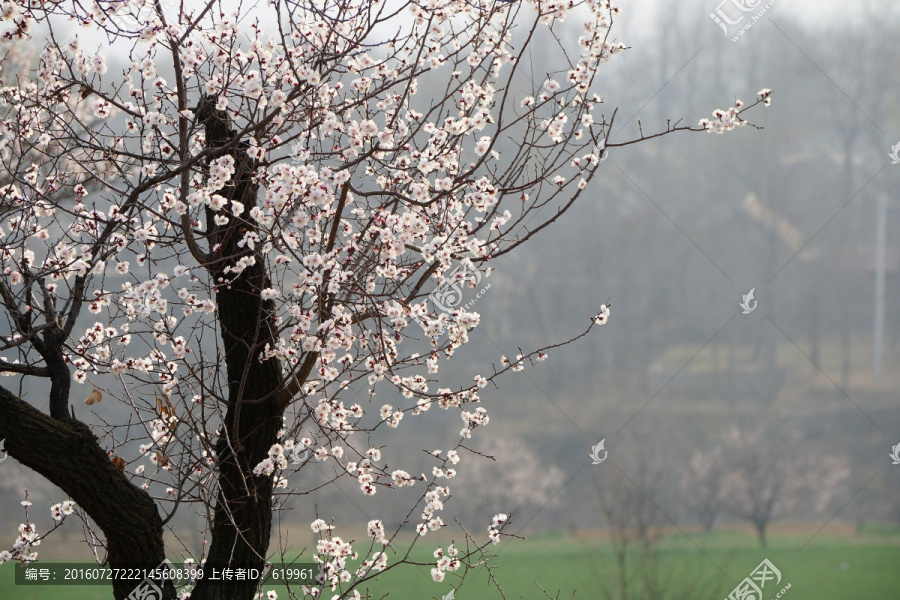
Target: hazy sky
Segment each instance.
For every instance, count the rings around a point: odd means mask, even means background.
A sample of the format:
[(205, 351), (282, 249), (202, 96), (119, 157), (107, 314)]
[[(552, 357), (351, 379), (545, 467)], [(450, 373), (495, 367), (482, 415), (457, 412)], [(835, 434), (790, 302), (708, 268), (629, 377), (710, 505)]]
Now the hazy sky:
[[(780, 14), (801, 18), (805, 21), (824, 25), (837, 20), (852, 18), (852, 11), (871, 10), (879, 6), (891, 6), (890, 0), (828, 0), (778, 0), (770, 11), (773, 16)], [(671, 4), (673, 0), (622, 0), (618, 3), (622, 10), (634, 15), (643, 14)], [(721, 0), (707, 0), (710, 13), (718, 6)]]

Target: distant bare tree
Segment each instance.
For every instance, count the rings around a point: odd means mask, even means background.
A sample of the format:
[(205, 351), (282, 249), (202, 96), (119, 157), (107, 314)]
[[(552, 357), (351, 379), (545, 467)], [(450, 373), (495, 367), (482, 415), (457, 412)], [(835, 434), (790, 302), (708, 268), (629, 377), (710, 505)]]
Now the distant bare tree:
[(716, 520), (724, 508), (724, 501), (722, 485), (726, 477), (727, 473), (722, 446), (716, 446), (708, 451), (695, 451), (689, 463), (686, 475), (681, 481), (681, 487), (683, 494), (683, 501), (689, 513), (696, 517), (707, 533), (712, 530)]
[(709, 597), (711, 592), (711, 581), (706, 578), (668, 570), (660, 563), (660, 544), (665, 534), (665, 527), (671, 523), (659, 504), (671, 485), (666, 476), (670, 466), (656, 457), (665, 455), (644, 449), (627, 454), (626, 464), (612, 466), (591, 481), (596, 492), (600, 511), (606, 523), (612, 547), (617, 575), (614, 589), (603, 588), (603, 596), (612, 600), (684, 600)]
[(485, 505), (496, 510), (498, 506), (509, 510), (540, 509), (552, 503), (555, 495), (565, 484), (565, 474), (558, 467), (546, 464), (538, 453), (520, 438), (493, 438), (478, 449), (494, 460), (470, 460), (457, 479), (454, 488), (455, 495), (467, 498), (477, 498)]
[(841, 483), (849, 476), (845, 458), (823, 455), (806, 443), (801, 453), (799, 435), (785, 431), (783, 427), (767, 428), (761, 426), (749, 431), (731, 429), (723, 439), (722, 448), (728, 470), (722, 485), (726, 510), (735, 516), (749, 521), (754, 525), (761, 545), (767, 546), (766, 530), (773, 520), (810, 503), (816, 512), (822, 512), (835, 496)]

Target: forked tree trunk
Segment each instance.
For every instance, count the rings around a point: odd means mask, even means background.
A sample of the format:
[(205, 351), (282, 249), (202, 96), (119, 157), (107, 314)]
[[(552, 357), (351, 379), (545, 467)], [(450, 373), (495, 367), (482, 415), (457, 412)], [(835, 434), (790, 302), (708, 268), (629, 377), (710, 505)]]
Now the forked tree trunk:
[[(237, 245), (245, 233), (257, 227), (248, 212), (256, 205), (257, 187), (251, 180), (253, 166), (246, 153), (246, 145), (240, 143), (227, 152), (233, 155), (238, 169), (231, 184), (221, 192), (224, 197), (241, 201), (245, 207), (241, 215), (231, 215), (230, 224), (209, 234), (210, 251), (216, 258), (207, 266), (214, 278), (228, 384), (228, 406), (217, 447), (218, 489), (207, 564), (261, 568), (269, 548), (272, 517), (272, 477), (252, 476), (253, 467), (266, 458), (269, 449), (276, 441), (283, 410), (275, 396), (284, 386), (278, 360), (259, 361), (259, 352), (273, 337), (269, 325), (274, 303), (262, 300), (261, 290), (270, 285), (262, 256), (238, 277), (223, 270), (249, 251)], [(162, 520), (153, 499), (115, 467), (88, 426), (68, 415), (70, 373), (61, 358), (61, 345), (45, 348), (51, 383), (51, 416), (46, 415), (0, 386), (0, 436), (9, 455), (57, 485), (95, 521), (106, 537), (110, 567), (155, 567), (166, 559)], [(191, 600), (251, 600), (256, 590), (256, 581), (225, 584), (202, 579), (193, 590)], [(228, 128), (227, 117), (207, 104), (206, 111), (198, 108), (198, 119), (204, 119), (208, 143), (215, 148), (233, 141), (236, 134)], [(115, 600), (125, 600), (141, 581), (114, 581), (113, 589)], [(162, 600), (173, 600), (177, 592), (171, 583), (165, 583)]]
[[(253, 166), (246, 153), (246, 145), (239, 144), (229, 153), (235, 158), (236, 172), (231, 183), (220, 192), (223, 197), (240, 201), (245, 208), (238, 216), (226, 208), (220, 213), (229, 217), (230, 223), (218, 230), (213, 230), (213, 215), (208, 214), (210, 253), (215, 254), (217, 246), (221, 260), (213, 260), (211, 274), (217, 287), (216, 294), (228, 384), (228, 405), (224, 424), (217, 445), (218, 471), (218, 492), (207, 564), (262, 568), (268, 550), (271, 530), (273, 480), (268, 476), (253, 476), (252, 469), (267, 457), (282, 422), (276, 394), (283, 386), (280, 363), (275, 359), (260, 362), (259, 354), (265, 344), (274, 341), (270, 326), (274, 303), (262, 299), (260, 291), (270, 285), (263, 257), (255, 252), (256, 263), (237, 276), (223, 271), (251, 251), (237, 245), (247, 232), (256, 230), (256, 224), (248, 213), (256, 205), (257, 187), (251, 180)], [(192, 600), (251, 600), (256, 589), (256, 582), (221, 584), (201, 580), (191, 595)], [(224, 146), (235, 138), (225, 114), (212, 108), (208, 102), (198, 107), (197, 114), (205, 125), (207, 142), (210, 147)]]

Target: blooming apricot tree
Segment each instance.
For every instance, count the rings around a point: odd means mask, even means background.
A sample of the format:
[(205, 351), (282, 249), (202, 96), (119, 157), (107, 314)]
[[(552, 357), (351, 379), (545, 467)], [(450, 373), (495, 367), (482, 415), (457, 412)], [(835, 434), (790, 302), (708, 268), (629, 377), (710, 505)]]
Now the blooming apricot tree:
[[(53, 512), (58, 522), (77, 511), (96, 529), (109, 565), (158, 564), (167, 557), (163, 535), (175, 512), (194, 503), (207, 512), (205, 539), (192, 558), (214, 564), (261, 566), (269, 557), (275, 494), (291, 493), (300, 451), (334, 467), (334, 478), (355, 477), (362, 495), (409, 486), (420, 489), (419, 503), (393, 532), (377, 519), (368, 524), (369, 543), (354, 546), (338, 537), (333, 516), (315, 522), (319, 585), (298, 590), (297, 595), (359, 597), (365, 581), (390, 565), (386, 551), (404, 525), (424, 535), (446, 525), (440, 514), (467, 438), (489, 422), (481, 391), (502, 374), (531, 366), (559, 343), (504, 359), (452, 388), (435, 386), (440, 366), (466, 344), (480, 314), (428, 299), (435, 287), (470, 285), (491, 273), (490, 261), (513, 250), (553, 222), (583, 194), (600, 166), (599, 152), (681, 130), (721, 132), (743, 124), (741, 104), (697, 126), (667, 126), (658, 133), (622, 141), (607, 139), (611, 123), (593, 83), (600, 66), (626, 47), (609, 33), (617, 10), (604, 0), (423, 0), (117, 1), (0, 1), (7, 70), (0, 94), (0, 298), (6, 315), (0, 352), (0, 371), (20, 379), (19, 394), (0, 387), (0, 435), (10, 456), (43, 475), (70, 496)], [(411, 427), (429, 409), (457, 411), (462, 421), (457, 448), (434, 452), (430, 475), (410, 475), (389, 448), (368, 448), (366, 432)], [(499, 514), (479, 542), (435, 552), (434, 579), (466, 574), (485, 545), (499, 540), (507, 517)], [(250, 599), (259, 589), (256, 581), (225, 586), (203, 579), (188, 589), (191, 599)], [(556, 72), (535, 79), (526, 72), (528, 50), (537, 42), (556, 48)], [(27, 521), (5, 559), (33, 560), (41, 534)], [(35, 377), (49, 381), (49, 412), (21, 397)], [(116, 401), (128, 409), (127, 420), (93, 419), (91, 412)], [(599, 310), (569, 342), (606, 321), (610, 309), (598, 302)], [(115, 598), (128, 597), (136, 582), (114, 581)], [(368, 398), (353, 404), (347, 393), (363, 390)], [(178, 593), (170, 582), (162, 591), (167, 599)], [(24, 44), (34, 55), (21, 60)]]

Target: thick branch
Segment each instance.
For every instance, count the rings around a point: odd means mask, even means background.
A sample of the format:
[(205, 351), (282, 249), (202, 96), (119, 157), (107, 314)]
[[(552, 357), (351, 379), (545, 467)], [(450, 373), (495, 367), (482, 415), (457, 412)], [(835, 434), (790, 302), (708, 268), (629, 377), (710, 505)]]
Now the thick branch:
[(49, 370), (45, 367), (40, 367), (28, 364), (18, 363), (11, 363), (0, 358), (0, 373), (6, 372), (17, 373), (34, 376), (43, 377), (49, 377)]
[[(154, 502), (146, 492), (133, 485), (123, 473), (116, 469), (92, 432), (86, 425), (72, 418), (51, 418), (0, 386), (0, 439), (5, 439), (5, 448), (11, 457), (42, 475), (69, 495), (97, 524), (106, 536), (109, 563), (111, 567), (141, 566), (154, 567), (165, 559), (162, 522)], [(116, 581), (112, 586), (116, 600), (126, 598), (139, 581)], [(168, 600), (175, 598), (175, 588), (169, 583), (164, 597)]]

